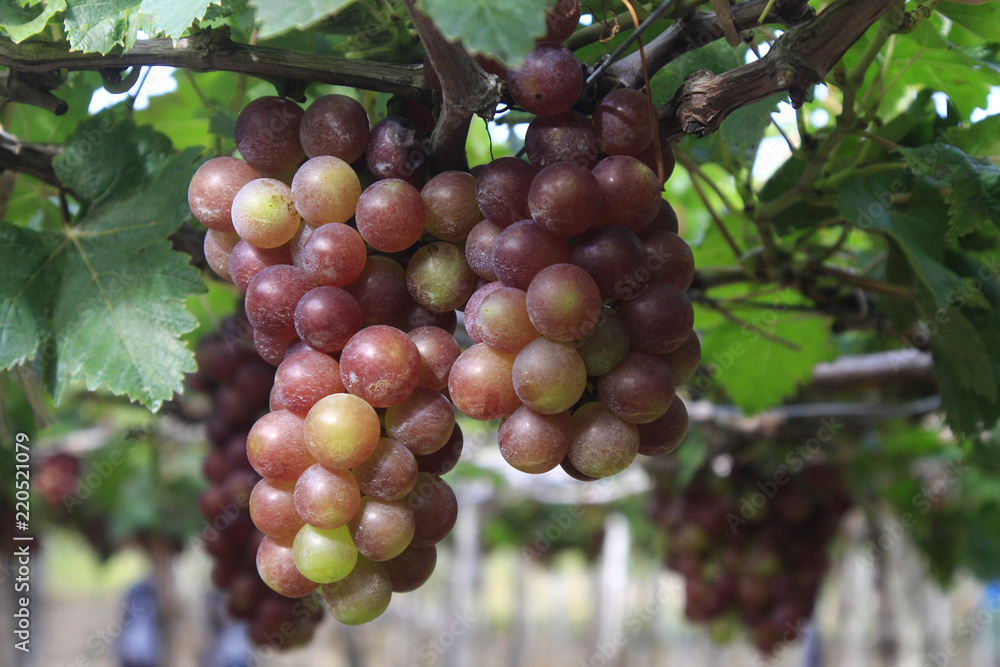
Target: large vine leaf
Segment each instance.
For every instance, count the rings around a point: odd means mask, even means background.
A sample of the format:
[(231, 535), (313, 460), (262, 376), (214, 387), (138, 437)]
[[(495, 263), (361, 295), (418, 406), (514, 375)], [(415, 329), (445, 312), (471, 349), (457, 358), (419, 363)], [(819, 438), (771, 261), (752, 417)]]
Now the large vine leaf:
[(189, 216), (186, 200), (187, 184), (196, 167), (197, 149), (173, 153), (166, 137), (131, 121), (113, 122), (107, 113), (87, 120), (67, 142), (63, 153), (53, 163), (59, 178), (80, 197), (80, 209), (72, 226), (57, 234), (33, 231), (8, 224), (0, 225), (0, 264), (4, 280), (0, 286), (0, 363), (4, 369), (35, 357), (41, 348), (41, 360), (50, 390), (58, 401), (69, 384), (84, 380), (89, 390), (104, 385), (115, 394), (125, 394), (155, 410), (181, 388), (183, 373), (195, 370), (193, 355), (179, 338), (196, 326), (196, 321), (184, 308), (184, 299), (205, 290), (204, 283), (185, 255), (172, 251), (166, 238)]
[(143, 30), (151, 37), (162, 35), (176, 40), (191, 25), (205, 16), (213, 0), (66, 0), (65, 26), (70, 44), (73, 50), (106, 54), (116, 47), (127, 49), (134, 45), (139, 30)]
[(947, 200), (950, 206), (951, 235), (962, 236), (990, 223), (1000, 226), (1000, 169), (989, 160), (973, 158), (957, 147), (944, 143), (933, 143), (914, 149), (904, 149), (904, 160), (908, 168), (916, 174), (930, 176), (949, 189)]
[[(710, 378), (722, 387), (732, 400), (747, 413), (755, 413), (779, 404), (796, 393), (801, 385), (807, 384), (816, 363), (832, 359), (836, 352), (832, 346), (828, 322), (819, 317), (803, 317), (786, 313), (787, 306), (783, 300), (775, 300), (774, 309), (756, 312), (748, 318), (749, 326), (726, 321), (704, 335), (703, 346), (705, 352), (703, 363), (713, 365), (714, 371)], [(795, 346), (797, 350), (766, 337), (760, 332), (765, 332)], [(702, 390), (696, 378), (691, 385), (697, 390)]]
[(51, 0), (44, 5), (40, 12), (29, 11), (6, 3), (0, 6), (0, 30), (6, 32), (15, 43), (19, 43), (37, 34), (42, 31), (52, 16), (66, 8), (66, 0)]
[(260, 36), (265, 39), (273, 37), (293, 29), (306, 29), (322, 20), (353, 2), (353, 0), (310, 0), (292, 3), (282, 2), (274, 2), (270, 0), (254, 0), (249, 4), (256, 9), (256, 16), (260, 23)]
[[(854, 178), (842, 183), (839, 189), (838, 207), (843, 217), (856, 227), (884, 234), (889, 240), (888, 278), (894, 283), (912, 289), (914, 299), (900, 307), (888, 302), (885, 307), (901, 331), (909, 329), (917, 317), (923, 322), (923, 330), (916, 336), (925, 338), (934, 356), (934, 370), (949, 423), (957, 432), (969, 432), (991, 426), (1000, 416), (1000, 337), (996, 332), (1000, 324), (1000, 291), (996, 289), (997, 266), (985, 266), (957, 260), (960, 255), (949, 249), (947, 206), (937, 189), (929, 186), (926, 181), (909, 182), (901, 172), (876, 178)], [(911, 198), (906, 206), (893, 203), (892, 195), (908, 194)]]
[(511, 66), (516, 66), (535, 46), (535, 39), (543, 36), (546, 30), (545, 21), (545, 10), (554, 3), (549, 0), (510, 0), (501, 3), (489, 0), (421, 0), (420, 8), (433, 19), (443, 34), (450, 39), (461, 39), (471, 51), (493, 56)]

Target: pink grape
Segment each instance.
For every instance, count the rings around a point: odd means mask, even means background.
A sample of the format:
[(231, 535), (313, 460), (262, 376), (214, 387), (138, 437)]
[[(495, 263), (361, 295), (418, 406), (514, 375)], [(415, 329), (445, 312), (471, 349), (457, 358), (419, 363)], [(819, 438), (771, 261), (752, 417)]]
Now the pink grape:
[(382, 325), (389, 325), (397, 321), (401, 315), (409, 312), (412, 302), (407, 286), (405, 270), (393, 259), (379, 255), (370, 255), (360, 275), (343, 288), (354, 296), (362, 310), (363, 326)]
[(535, 412), (526, 406), (521, 406), (501, 423), (498, 434), (499, 449), (506, 462), (519, 471), (531, 474), (539, 474), (553, 469), (566, 457), (571, 435), (571, 419), (568, 411), (551, 414), (543, 414)]
[(531, 342), (519, 352), (512, 366), (512, 380), (517, 395), (526, 406), (537, 412), (545, 414), (554, 414), (568, 410), (580, 399), (586, 387), (587, 376), (583, 360), (572, 345), (540, 337)]
[(317, 463), (304, 471), (295, 483), (294, 492), (294, 504), (299, 515), (306, 523), (317, 528), (332, 529), (346, 524), (357, 512), (361, 498), (359, 487), (350, 471), (331, 469)]
[(624, 422), (613, 414), (601, 402), (591, 402), (582, 406), (573, 413), (571, 422), (572, 432), (568, 455), (569, 461), (576, 470), (589, 477), (600, 478), (616, 474), (626, 469), (634, 460), (639, 448), (639, 432), (635, 425)]
[(241, 291), (246, 292), (251, 281), (260, 271), (269, 266), (292, 263), (292, 259), (289, 245), (285, 244), (274, 248), (259, 248), (248, 243), (244, 240), (240, 240), (233, 248), (229, 261), (229, 268), (232, 280)]
[(272, 482), (294, 482), (304, 470), (316, 462), (306, 445), (303, 419), (286, 410), (277, 410), (264, 415), (258, 419), (249, 432), (246, 445), (248, 459), (256, 472)]
[(552, 265), (541, 270), (532, 281), (526, 293), (526, 310), (531, 322), (540, 333), (550, 339), (560, 341), (572, 341), (587, 335), (595, 326), (602, 312), (601, 293), (596, 283), (585, 270), (572, 264), (563, 263)]
[(493, 252), (493, 267), (500, 281), (506, 285), (526, 291), (531, 281), (540, 270), (553, 264), (570, 262), (571, 252), (569, 245), (563, 238), (548, 233), (532, 220), (522, 220), (504, 229), (497, 238)]
[(507, 79), (508, 89), (515, 102), (526, 111), (541, 116), (562, 113), (570, 109), (582, 93), (584, 81), (581, 66), (575, 55), (568, 48), (549, 42), (542, 42), (525, 57), (521, 66), (508, 71)]
[(421, 455), (433, 453), (445, 445), (450, 437), (455, 425), (455, 417), (451, 403), (440, 393), (431, 389), (418, 387), (402, 402), (387, 408), (384, 417), (384, 425), (388, 436), (407, 448), (415, 455)]
[(359, 625), (370, 622), (384, 613), (391, 601), (392, 587), (391, 579), (381, 564), (360, 557), (351, 572), (345, 578), (322, 586), (321, 591), (325, 608), (335, 620), (346, 625)]
[(404, 500), (391, 501), (381, 500), (365, 496), (362, 500), (357, 511), (348, 524), (352, 538), (360, 554), (373, 561), (384, 561), (398, 556), (410, 543), (414, 535), (414, 513)]
[(508, 353), (516, 353), (540, 335), (531, 321), (526, 304), (526, 293), (514, 288), (504, 287), (488, 295), (478, 306), (476, 318), (476, 325), (483, 341), (496, 351)]
[(692, 305), (686, 294), (674, 285), (658, 281), (652, 281), (640, 294), (633, 299), (622, 304), (619, 311), (633, 349), (652, 354), (662, 354), (672, 351), (683, 344), (692, 331), (694, 314)]
[(477, 278), (466, 261), (464, 251), (454, 244), (442, 241), (428, 244), (420, 248), (412, 257), (406, 267), (407, 288), (414, 301), (433, 312), (439, 313), (454, 310), (463, 306), (474, 291)]
[(284, 98), (265, 96), (251, 101), (238, 114), (234, 130), (234, 136), (237, 148), (245, 161), (264, 174), (280, 174), (293, 168), (303, 159), (304, 153), (299, 138), (299, 134), (303, 111), (295, 102)]
[(232, 218), (235, 231), (250, 244), (262, 248), (274, 248), (287, 243), (294, 237), (300, 226), (301, 219), (295, 208), (291, 189), (281, 181), (271, 178), (261, 178), (249, 182), (241, 188), (234, 198), (232, 208)]
[(610, 372), (599, 379), (597, 389), (601, 402), (614, 414), (624, 421), (637, 424), (648, 423), (655, 420), (664, 414), (674, 398), (675, 387), (673, 374), (667, 362), (656, 356), (632, 350), (627, 357)]
[(408, 335), (416, 346), (420, 357), (420, 373), (418, 379), (418, 387), (425, 387), (439, 391), (445, 389), (448, 385), (448, 378), (452, 365), (462, 351), (452, 335), (445, 330), (435, 326), (425, 326), (411, 330)]
[(482, 213), (495, 225), (504, 228), (519, 220), (529, 217), (527, 198), (531, 183), (537, 170), (529, 163), (514, 157), (501, 157), (484, 166), (476, 177), (476, 199)]
[(488, 220), (482, 220), (473, 227), (466, 240), (465, 247), (465, 254), (467, 262), (474, 273), (482, 279), (491, 282), (498, 280), (493, 268), (492, 255), (495, 242), (502, 229)]
[(241, 238), (234, 232), (221, 232), (210, 228), (205, 235), (203, 249), (206, 261), (215, 274), (224, 280), (231, 281), (232, 277), (230, 271), (230, 259), (232, 251)]
[(286, 265), (275, 265), (264, 268), (253, 279), (248, 286), (245, 301), (246, 314), (254, 328), (267, 335), (290, 339), (295, 337), (294, 314), (298, 300), (317, 285), (300, 269)]
[(355, 466), (352, 471), (362, 492), (366, 495), (377, 499), (389, 501), (402, 499), (411, 491), (417, 480), (418, 464), (416, 459), (409, 449), (392, 439), (383, 437), (371, 455), (363, 462)]
[(405, 333), (393, 327), (380, 325), (365, 328), (353, 336), (344, 348), (340, 358), (341, 378), (347, 391), (362, 398), (375, 407), (387, 407), (401, 402), (409, 396), (416, 387), (420, 372), (420, 356), (415, 344)]
[(295, 326), (299, 338), (320, 352), (331, 354), (341, 351), (351, 337), (362, 328), (363, 322), (361, 310), (356, 300), (346, 291), (337, 287), (323, 286), (311, 290), (301, 297), (296, 307), (294, 318)]
[(233, 200), (239, 190), (250, 181), (261, 178), (260, 172), (242, 160), (226, 156), (221, 156), (209, 160), (202, 164), (192, 177), (188, 190), (188, 202), (193, 215), (208, 228), (222, 232), (234, 232), (231, 211)]
[(321, 155), (335, 156), (348, 163), (353, 163), (364, 154), (369, 138), (370, 131), (368, 115), (363, 106), (352, 98), (337, 94), (330, 94), (318, 98), (312, 102), (304, 112), (299, 129), (300, 142), (307, 156), (311, 158)]
[(286, 356), (278, 367), (271, 396), (271, 409), (285, 409), (304, 418), (316, 402), (327, 395), (344, 392), (344, 387), (340, 378), (340, 366), (333, 357), (313, 349), (307, 348)]
[(372, 406), (358, 396), (340, 393), (327, 396), (317, 402), (305, 418), (303, 434), (306, 447), (315, 460), (332, 469), (348, 469), (363, 463), (378, 445), (381, 428), (378, 416)]
[(508, 415), (520, 406), (521, 401), (515, 393), (511, 374), (515, 355), (496, 352), (483, 343), (472, 346), (463, 352), (455, 362), (451, 370), (448, 388), (451, 399), (464, 414), (474, 419), (488, 421)]
[(426, 183), (421, 191), (426, 211), (426, 231), (445, 241), (457, 241), (465, 239), (473, 228), (483, 217), (476, 201), (476, 179), (470, 173), (455, 171), (447, 171), (436, 175)]
[(262, 580), (272, 589), (283, 596), (291, 598), (301, 598), (311, 594), (317, 589), (317, 584), (304, 576), (298, 569), (294, 558), (291, 539), (281, 540), (268, 536), (263, 539), (258, 547), (256, 555), (256, 566)]
[(354, 215), (356, 205), (361, 193), (361, 185), (357, 175), (348, 163), (339, 158), (327, 155), (322, 155), (307, 160), (296, 172), (291, 184), (291, 191), (296, 211), (309, 224), (319, 226), (331, 223), (345, 223)]
[(405, 181), (392, 178), (377, 181), (365, 189), (358, 201), (355, 216), (358, 230), (365, 241), (377, 250), (389, 253), (403, 251), (418, 241), (424, 231), (426, 215), (423, 202), (417, 189)]
[(652, 422), (638, 426), (639, 442), (638, 453), (647, 456), (661, 456), (673, 452), (681, 443), (687, 430), (689, 418), (685, 403), (677, 396), (662, 416)]

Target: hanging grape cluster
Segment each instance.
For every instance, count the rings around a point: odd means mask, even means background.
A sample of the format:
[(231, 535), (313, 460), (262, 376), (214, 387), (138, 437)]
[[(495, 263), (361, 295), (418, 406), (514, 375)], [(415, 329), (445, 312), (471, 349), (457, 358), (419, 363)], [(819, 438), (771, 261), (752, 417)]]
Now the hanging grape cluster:
[(734, 619), (746, 626), (754, 642), (767, 654), (802, 637), (829, 562), (828, 552), (842, 517), (851, 505), (842, 468), (832, 463), (809, 464), (797, 471), (781, 468), (776, 474), (749, 463), (735, 465), (725, 478), (704, 467), (681, 493), (661, 485), (654, 499), (654, 514), (669, 533), (667, 565), (685, 578), (687, 616), (691, 621), (727, 624), (725, 619)]
[(199, 498), (199, 508), (208, 526), (203, 533), (205, 548), (214, 560), (211, 575), (214, 585), (226, 594), (226, 610), (232, 617), (248, 621), (248, 634), (253, 643), (284, 648), (308, 642), (321, 615), (321, 605), (303, 603), (278, 594), (264, 585), (257, 573), (256, 555), (263, 536), (254, 526), (252, 517), (259, 476), (250, 465), (247, 456), (247, 435), (256, 418), (267, 408), (268, 396), (274, 377), (274, 368), (262, 360), (245, 337), (247, 327), (245, 319), (230, 317), (221, 324), (220, 331), (203, 337), (197, 351), (198, 371), (187, 379), (191, 388), (210, 395), (212, 404), (206, 427), (211, 449), (203, 463), (203, 473), (211, 485)]
[[(215, 272), (241, 289), (257, 352), (276, 368), (267, 414), (255, 422), (245, 442), (250, 464), (263, 478), (254, 489), (253, 519), (265, 536), (257, 551), (257, 571), (272, 589), (291, 598), (320, 590), (330, 614), (347, 624), (367, 622), (384, 612), (392, 593), (414, 589), (429, 577), (437, 557), (434, 545), (449, 533), (457, 517), (456, 495), (440, 477), (456, 463), (463, 443), (451, 403), (476, 420), (502, 419), (499, 450), (515, 469), (538, 474), (560, 465), (580, 480), (609, 476), (628, 468), (638, 453), (657, 455), (674, 450), (686, 431), (687, 413), (674, 388), (696, 369), (700, 352), (686, 290), (694, 272), (691, 250), (677, 235), (677, 219), (660, 193), (674, 161), (668, 145), (654, 144), (655, 122), (644, 93), (617, 90), (602, 100), (592, 120), (571, 109), (583, 89), (581, 65), (567, 49), (553, 41), (542, 41), (521, 67), (505, 74), (514, 101), (538, 116), (528, 129), (527, 160), (503, 157), (470, 173), (453, 171), (429, 175), (422, 127), (394, 114), (371, 126), (364, 108), (351, 98), (327, 94), (303, 109), (288, 99), (264, 96), (248, 104), (236, 118), (235, 140), (243, 160), (223, 156), (208, 161), (193, 175), (188, 194), (193, 214), (206, 225), (205, 256)], [(549, 12), (552, 39), (563, 40), (579, 19), (579, 8), (570, 1)], [(457, 310), (464, 311), (465, 327), (475, 344), (463, 352), (456, 341)]]

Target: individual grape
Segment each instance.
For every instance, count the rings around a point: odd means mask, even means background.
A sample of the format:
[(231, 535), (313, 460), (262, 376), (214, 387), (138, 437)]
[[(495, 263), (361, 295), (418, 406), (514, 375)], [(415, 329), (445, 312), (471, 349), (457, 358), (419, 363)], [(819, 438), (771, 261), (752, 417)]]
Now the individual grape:
[(348, 524), (352, 538), (360, 554), (366, 558), (376, 561), (384, 561), (399, 555), (410, 543), (414, 535), (414, 511), (403, 500), (393, 501), (385, 501), (367, 497), (362, 498), (357, 512)]
[(340, 377), (340, 366), (334, 358), (321, 352), (307, 348), (287, 356), (278, 367), (271, 396), (271, 408), (287, 410), (300, 417), (304, 418), (316, 402), (328, 395), (340, 393), (345, 390)]
[(309, 579), (300, 572), (293, 554), (293, 540), (280, 540), (267, 536), (260, 542), (256, 554), (256, 566), (261, 579), (274, 591), (288, 598), (302, 598), (314, 592), (318, 585)]
[(640, 294), (633, 299), (622, 304), (619, 310), (633, 349), (652, 354), (661, 354), (669, 352), (681, 346), (691, 333), (693, 325), (693, 308), (687, 295), (674, 285), (658, 281), (651, 281)]
[(414, 186), (400, 179), (392, 178), (377, 181), (364, 190), (357, 203), (355, 218), (359, 232), (366, 242), (377, 250), (389, 253), (404, 251), (418, 241), (425, 229), (425, 208), (419, 192)]
[(552, 265), (541, 270), (532, 281), (526, 294), (526, 309), (531, 322), (538, 331), (547, 338), (558, 341), (572, 341), (587, 335), (597, 323), (602, 313), (602, 303), (600, 291), (596, 283), (585, 270), (572, 264), (565, 263)]
[(384, 613), (391, 601), (392, 585), (390, 578), (381, 564), (360, 557), (357, 563), (349, 575), (338, 581), (322, 586), (321, 590), (325, 607), (332, 617), (342, 624), (355, 626), (368, 623)]
[(393, 325), (407, 333), (415, 329), (428, 326), (442, 329), (451, 335), (457, 330), (457, 315), (455, 309), (441, 312), (434, 312), (412, 301), (408, 312), (396, 321)]
[(679, 397), (675, 397), (664, 414), (652, 422), (638, 425), (639, 441), (638, 453), (647, 456), (661, 456), (673, 452), (681, 443), (687, 431), (689, 418), (685, 404)]
[(234, 247), (231, 253), (229, 261), (229, 268), (232, 280), (242, 292), (246, 292), (251, 281), (260, 271), (267, 267), (282, 264), (292, 264), (292, 259), (289, 245), (285, 244), (274, 248), (259, 248), (248, 243), (244, 240), (240, 240)]
[(677, 348), (660, 356), (669, 364), (674, 376), (675, 380), (678, 385), (686, 383), (697, 371), (700, 363), (702, 350), (700, 341), (696, 332), (692, 330), (687, 339)]
[(409, 312), (412, 301), (407, 287), (405, 270), (396, 261), (384, 256), (372, 255), (368, 257), (364, 268), (358, 278), (343, 287), (354, 296), (362, 311), (364, 326), (381, 325), (389, 325), (397, 321), (401, 314)]
[(331, 354), (341, 351), (349, 339), (362, 328), (363, 320), (360, 307), (355, 299), (346, 291), (336, 287), (322, 286), (311, 290), (301, 297), (296, 307), (294, 318), (295, 328), (299, 338), (320, 352)]
[(264, 174), (280, 174), (293, 168), (302, 160), (305, 154), (299, 140), (299, 134), (303, 111), (295, 102), (284, 98), (265, 96), (251, 101), (240, 111), (235, 122), (234, 135), (237, 148), (245, 161)]
[(466, 261), (464, 251), (456, 245), (446, 242), (434, 242), (421, 247), (412, 257), (406, 267), (406, 277), (408, 290), (414, 301), (434, 312), (444, 312), (454, 310), (464, 305), (474, 290), (477, 278)]
[(294, 206), (291, 189), (281, 181), (271, 178), (261, 178), (249, 182), (241, 188), (234, 198), (232, 208), (232, 219), (234, 228), (241, 238), (250, 244), (262, 248), (274, 248), (287, 243), (294, 237), (302, 221)]
[(514, 157), (502, 157), (492, 161), (481, 169), (476, 179), (476, 197), (479, 208), (487, 219), (498, 227), (505, 228), (517, 221), (527, 218), (529, 214), (527, 199), (531, 183), (537, 170), (529, 163)]
[(526, 304), (526, 292), (514, 288), (504, 287), (486, 296), (478, 306), (476, 318), (476, 325), (483, 341), (496, 351), (507, 353), (517, 353), (526, 345), (540, 335), (531, 322)]
[(599, 379), (597, 387), (600, 400), (612, 413), (624, 421), (636, 424), (644, 424), (655, 420), (664, 414), (674, 398), (675, 387), (673, 374), (668, 364), (658, 357), (633, 350), (626, 358), (611, 371)]
[(593, 123), (597, 137), (603, 150), (610, 155), (622, 155), (637, 156), (651, 145), (654, 137), (653, 132), (658, 123), (648, 98), (643, 92), (629, 88), (623, 88), (609, 92), (597, 105), (593, 114)]
[(457, 499), (451, 487), (443, 480), (427, 473), (421, 472), (414, 488), (405, 501), (408, 506), (413, 510), (415, 529), (410, 545), (417, 548), (429, 547), (443, 540), (451, 531), (457, 519), (458, 507)]
[[(663, 174), (661, 179), (661, 183), (666, 183), (674, 171), (676, 162), (675, 154), (672, 145), (662, 138), (657, 138), (660, 144), (663, 166)], [(659, 177), (659, 168), (655, 151), (655, 144), (651, 142), (650, 146), (636, 156), (641, 161), (645, 164)], [(676, 229), (672, 230), (676, 233)]]
[(636, 158), (624, 155), (613, 155), (599, 161), (593, 170), (603, 196), (603, 204), (600, 217), (601, 224), (622, 226), (637, 234), (649, 227), (660, 208), (662, 197), (662, 185), (654, 172)]
[(571, 162), (591, 169), (596, 163), (600, 151), (593, 125), (587, 117), (573, 109), (564, 113), (548, 116), (538, 116), (529, 123), (525, 137), (525, 150), (531, 164), (539, 169), (558, 162)]
[(509, 287), (513, 287), (526, 291), (535, 275), (544, 268), (553, 264), (570, 262), (572, 253), (568, 244), (564, 239), (547, 232), (531, 220), (523, 220), (508, 227), (498, 235), (493, 252), (493, 266), (499, 280)]
[(382, 437), (371, 455), (363, 462), (354, 467), (352, 471), (362, 492), (366, 495), (380, 500), (391, 501), (402, 499), (411, 491), (417, 480), (418, 464), (411, 451), (393, 439)]
[(388, 436), (411, 451), (415, 455), (429, 454), (443, 447), (450, 437), (455, 424), (454, 411), (449, 401), (440, 393), (431, 389), (418, 387), (403, 401), (386, 409), (384, 416), (384, 426)]
[(304, 522), (296, 510), (293, 494), (294, 482), (278, 482), (267, 479), (260, 479), (254, 487), (249, 500), (250, 516), (258, 530), (268, 536), (281, 540), (292, 540)]
[(597, 480), (598, 478), (587, 475), (578, 470), (572, 463), (567, 455), (560, 464), (560, 466), (564, 471), (568, 475), (575, 480), (583, 482), (592, 482)]
[(496, 274), (493, 268), (492, 259), (493, 248), (497, 237), (503, 229), (488, 220), (484, 219), (475, 225), (468, 235), (465, 245), (465, 254), (468, 265), (477, 276), (489, 282), (493, 282), (497, 280)]
[(596, 326), (584, 337), (573, 342), (584, 362), (588, 376), (601, 376), (609, 372), (619, 364), (628, 354), (630, 347), (626, 329), (618, 313), (604, 308)]
[(635, 425), (624, 422), (613, 414), (601, 402), (593, 402), (583, 405), (572, 414), (572, 434), (568, 454), (569, 461), (578, 471), (590, 477), (599, 478), (610, 476), (623, 471), (632, 463), (638, 451), (639, 443), (638, 429)]
[(303, 251), (309, 239), (318, 227), (303, 221), (295, 235), (287, 244), (289, 248), (291, 256), (291, 264), (299, 268), (303, 268), (302, 257)]
[(352, 337), (344, 348), (340, 358), (341, 378), (348, 392), (362, 398), (375, 407), (388, 407), (401, 402), (411, 394), (416, 387), (420, 372), (420, 356), (415, 344), (405, 333), (393, 327), (381, 325), (364, 328)]
[(581, 13), (579, 0), (557, 0), (554, 6), (546, 10), (546, 35), (539, 41), (560, 43), (569, 38), (573, 33), (579, 22)]
[(557, 236), (569, 237), (581, 234), (597, 223), (603, 201), (602, 193), (594, 176), (587, 167), (570, 162), (556, 162), (542, 169), (533, 180), (528, 197), (529, 212), (536, 223), (546, 231)]
[(540, 337), (531, 342), (519, 352), (512, 366), (512, 379), (516, 394), (527, 407), (544, 414), (553, 414), (566, 411), (580, 399), (586, 387), (587, 376), (583, 361), (572, 345)]
[(364, 154), (368, 143), (370, 131), (368, 115), (363, 106), (352, 98), (337, 94), (330, 94), (318, 98), (311, 103), (304, 112), (299, 129), (300, 142), (307, 156), (311, 158), (322, 155), (334, 156), (349, 164), (354, 162)]
[(618, 226), (611, 225), (593, 228), (579, 238), (572, 252), (572, 263), (586, 271), (595, 280), (603, 300), (620, 300), (631, 298), (639, 288), (645, 273), (642, 269), (644, 251), (640, 238), (630, 231)]
[(291, 184), (291, 191), (296, 211), (309, 224), (319, 226), (331, 223), (346, 223), (354, 214), (356, 205), (361, 193), (361, 185), (356, 173), (346, 161), (329, 155), (321, 155), (308, 160), (296, 171)]
[(478, 327), (478, 310), (480, 305), (488, 296), (497, 291), (504, 288), (504, 284), (498, 281), (496, 282), (488, 283), (478, 288), (469, 299), (465, 305), (464, 312), (464, 324), (466, 331), (474, 343), (479, 343), (484, 342)]
[(450, 397), (458, 409), (471, 418), (486, 421), (496, 419), (510, 414), (520, 406), (521, 401), (515, 392), (511, 376), (515, 355), (496, 352), (483, 343), (474, 345), (463, 352), (455, 362), (451, 370), (448, 388)]
[(210, 159), (201, 165), (192, 177), (188, 190), (188, 201), (192, 214), (203, 224), (210, 229), (220, 232), (234, 232), (231, 214), (233, 200), (239, 190), (250, 181), (261, 178), (260, 172), (242, 160), (227, 156), (222, 156)]
[(543, 42), (527, 55), (519, 67), (509, 70), (507, 76), (508, 89), (515, 102), (526, 111), (541, 116), (558, 114), (568, 111), (576, 102), (583, 90), (584, 79), (580, 63), (570, 50), (560, 45), (548, 42)]
[(377, 179), (401, 179), (415, 186), (419, 186), (422, 182), (427, 160), (427, 155), (422, 131), (409, 120), (397, 114), (385, 118), (372, 127), (365, 156), (368, 168)]
[(531, 474), (539, 474), (554, 469), (566, 456), (571, 438), (571, 419), (568, 411), (551, 414), (540, 414), (523, 405), (501, 423), (498, 433), (498, 439), (500, 452), (507, 463), (519, 471)]
[(663, 230), (645, 231), (640, 237), (643, 244), (645, 259), (645, 265), (649, 272), (651, 280), (658, 280), (673, 284), (682, 290), (687, 290), (693, 281), (695, 270), (693, 253), (689, 245), (675, 233)]
[(421, 192), (426, 211), (426, 231), (445, 241), (457, 241), (465, 239), (473, 228), (483, 217), (476, 200), (476, 179), (470, 173), (455, 171), (447, 171), (432, 177), (424, 186)]
[(210, 228), (206, 233), (203, 245), (203, 250), (206, 262), (216, 275), (225, 280), (231, 281), (232, 277), (229, 268), (232, 250), (240, 240), (239, 236), (234, 232), (221, 232)]
[(285, 482), (293, 483), (303, 471), (316, 462), (306, 445), (304, 437), (304, 423), (303, 419), (285, 410), (277, 410), (261, 416), (250, 430), (246, 444), (248, 458), (255, 471), (272, 482), (278, 483)]
[(452, 335), (445, 330), (438, 327), (428, 326), (414, 329), (407, 333), (416, 346), (420, 357), (420, 372), (418, 378), (418, 387), (425, 387), (439, 391), (445, 389), (448, 385), (448, 379), (451, 368), (461, 351), (459, 345)]
[(392, 592), (410, 592), (420, 587), (429, 579), (435, 568), (437, 559), (436, 547), (432, 545), (427, 547), (415, 547), (411, 544), (400, 554), (394, 558), (380, 563), (390, 579)]
[(329, 468), (336, 469), (347, 469), (359, 465), (367, 459), (378, 445), (381, 429), (379, 419), (373, 407), (363, 399), (349, 394), (333, 394), (318, 401), (309, 412), (305, 419), (303, 433), (306, 447), (315, 460)]
[(297, 340), (296, 336), (278, 335), (272, 335), (266, 334), (258, 330), (253, 330), (253, 337), (255, 348), (260, 357), (273, 366), (278, 366), (283, 360), (291, 344)]
[(464, 439), (460, 425), (456, 423), (448, 440), (443, 447), (429, 454), (414, 456), (419, 472), (427, 472), (437, 476), (443, 475), (453, 469), (460, 458), (464, 444)]
[(679, 229), (679, 221), (676, 212), (666, 199), (661, 200), (660, 209), (653, 221), (643, 234), (655, 231), (668, 231), (677, 234)]
[(358, 553), (346, 525), (333, 529), (322, 529), (306, 524), (299, 531), (294, 539), (292, 549), (295, 565), (304, 577), (318, 584), (332, 583), (346, 577), (353, 569), (358, 559)]
[(324, 529), (333, 529), (348, 523), (358, 510), (361, 496), (358, 484), (349, 470), (334, 470), (317, 463), (302, 472), (294, 487), (294, 505), (300, 517), (309, 525)]

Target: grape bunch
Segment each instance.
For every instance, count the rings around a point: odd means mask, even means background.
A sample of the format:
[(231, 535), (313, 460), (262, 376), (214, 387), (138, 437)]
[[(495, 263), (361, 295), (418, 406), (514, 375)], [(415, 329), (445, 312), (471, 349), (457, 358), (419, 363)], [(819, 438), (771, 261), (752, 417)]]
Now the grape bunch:
[(247, 620), (249, 637), (256, 644), (284, 648), (304, 643), (312, 636), (314, 627), (321, 618), (319, 602), (292, 600), (267, 589), (256, 572), (256, 553), (264, 536), (253, 525), (250, 507), (252, 492), (260, 478), (249, 463), (246, 446), (248, 433), (258, 416), (266, 409), (275, 369), (261, 359), (246, 337), (250, 327), (244, 318), (234, 317), (225, 319), (219, 332), (202, 337), (197, 351), (198, 371), (187, 379), (190, 387), (212, 396), (206, 428), (212, 448), (203, 462), (203, 472), (211, 485), (199, 498), (199, 508), (208, 525), (203, 534), (206, 549), (214, 561), (211, 576), (216, 588), (226, 592), (226, 610), (232, 617)]
[[(392, 592), (412, 591), (428, 579), (436, 563), (436, 544), (450, 532), (458, 514), (455, 494), (441, 476), (456, 464), (464, 440), (446, 390), (450, 368), (461, 351), (453, 336), (457, 320), (454, 310), (466, 302), (477, 282), (460, 247), (447, 240), (415, 245), (430, 228), (440, 239), (456, 239), (481, 219), (474, 197), (475, 180), (468, 174), (448, 171), (425, 182), (418, 129), (403, 117), (388, 117), (370, 129), (365, 109), (349, 97), (330, 95), (315, 100), (304, 112), (295, 102), (273, 96), (248, 103), (236, 119), (235, 136), (243, 160), (222, 156), (208, 161), (196, 172), (188, 189), (192, 212), (209, 228), (204, 248), (211, 268), (245, 292), (244, 305), (257, 353), (276, 368), (266, 399), (270, 411), (253, 422), (245, 442), (249, 463), (260, 477), (250, 493), (250, 516), (264, 536), (255, 554), (260, 579), (288, 599), (308, 596), (318, 589), (331, 616), (348, 625), (371, 621), (387, 608)], [(362, 190), (359, 170), (369, 185)]]
[(498, 434), (500, 451), (510, 465), (526, 473), (542, 473), (560, 465), (574, 478), (590, 481), (626, 470), (638, 454), (658, 456), (675, 450), (687, 429), (687, 411), (674, 389), (693, 375), (701, 358), (700, 342), (693, 330), (693, 307), (685, 292), (695, 276), (692, 250), (678, 235), (678, 219), (661, 192), (674, 164), (672, 149), (658, 138), (655, 114), (645, 93), (630, 89), (615, 90), (599, 101), (590, 119), (574, 109), (584, 85), (581, 67), (573, 53), (558, 43), (542, 41), (519, 67), (505, 73), (509, 92), (516, 104), (537, 116), (528, 126), (524, 145), (529, 161), (503, 156), (476, 170), (476, 202), (484, 217), (465, 237), (465, 260), (482, 283), (464, 306), (464, 326), (475, 344), (458, 356), (449, 379), (449, 396), (463, 413), (479, 420), (503, 419)]
[(817, 593), (829, 564), (827, 553), (842, 517), (852, 503), (846, 491), (843, 469), (833, 463), (808, 464), (796, 473), (783, 469), (773, 475), (751, 464), (737, 464), (725, 478), (704, 467), (681, 493), (660, 486), (654, 499), (654, 515), (669, 533), (668, 566), (685, 577), (687, 617), (693, 621), (715, 623), (718, 629), (741, 621), (761, 651), (767, 654), (801, 637), (803, 624), (811, 617)]

